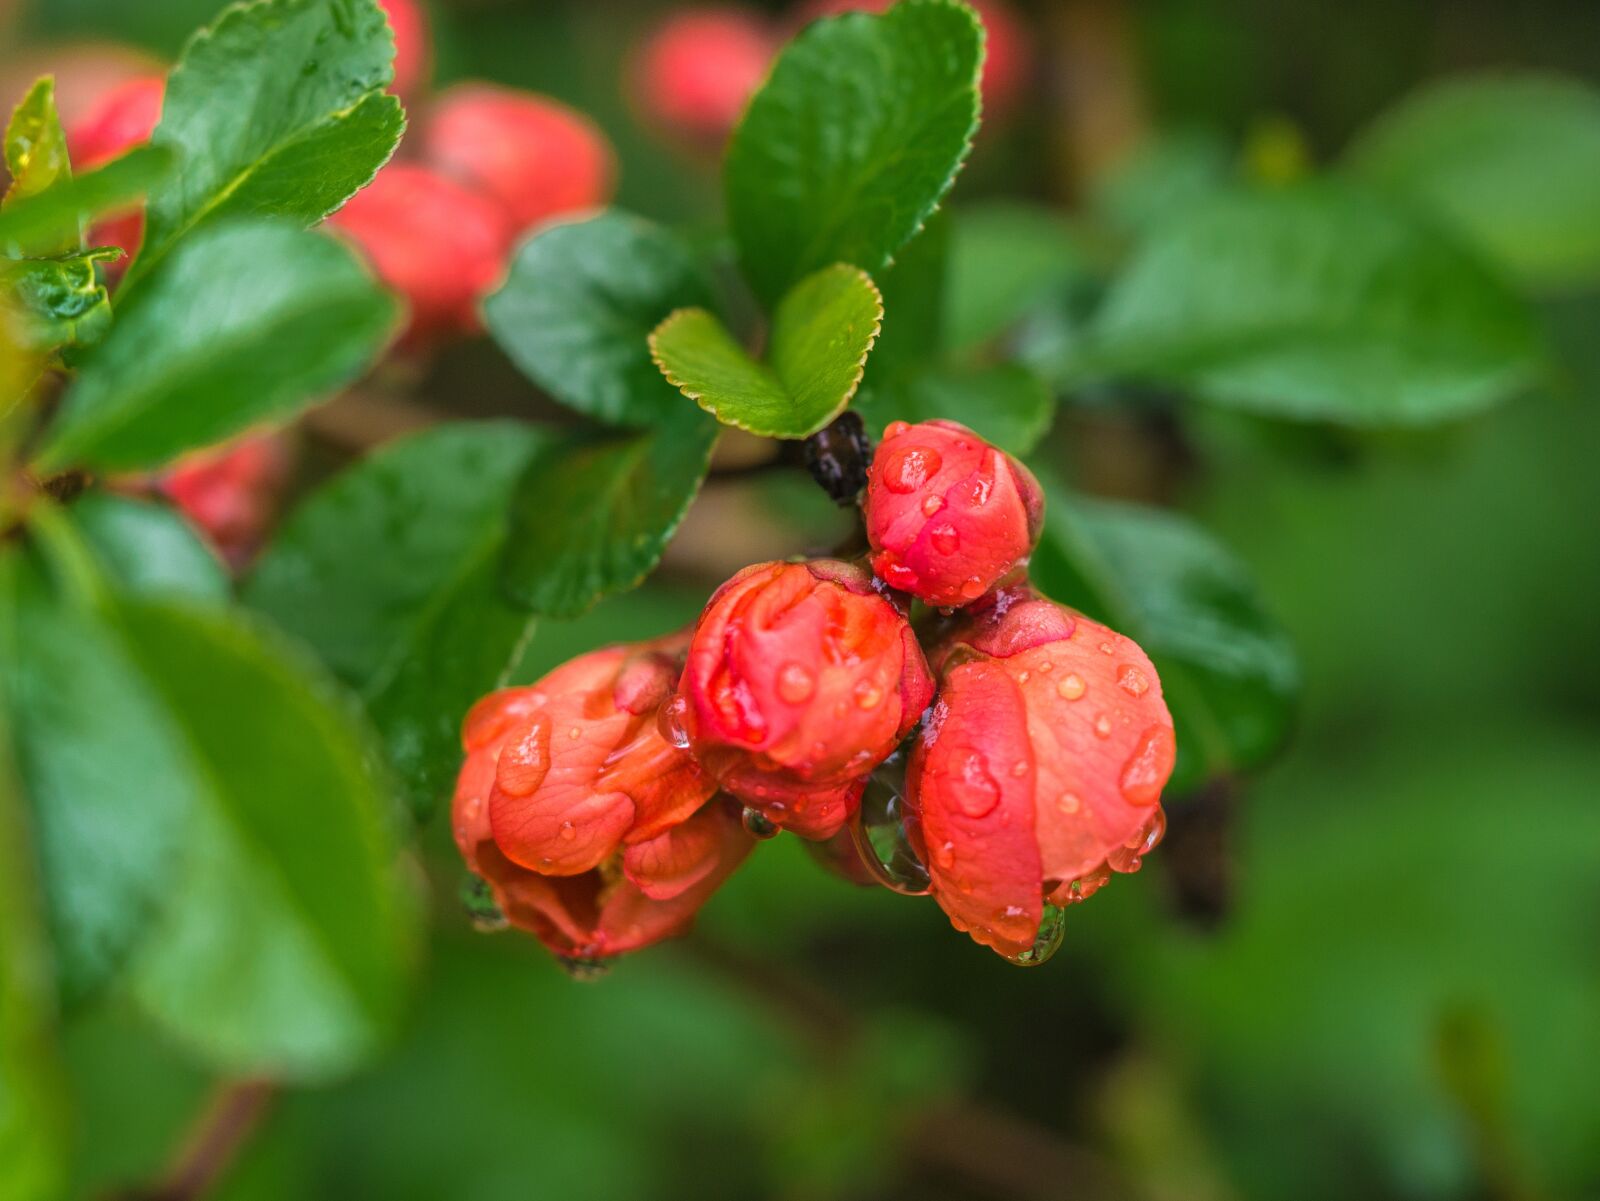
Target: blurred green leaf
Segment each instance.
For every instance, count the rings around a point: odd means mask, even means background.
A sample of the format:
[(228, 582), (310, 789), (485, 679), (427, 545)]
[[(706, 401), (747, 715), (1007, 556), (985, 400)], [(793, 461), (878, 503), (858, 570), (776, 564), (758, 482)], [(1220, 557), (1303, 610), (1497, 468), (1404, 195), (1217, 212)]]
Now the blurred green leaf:
[(931, 368), (871, 389), (863, 389), (853, 406), (876, 436), (889, 422), (899, 420), (913, 423), (938, 418), (960, 422), (1011, 454), (1024, 455), (1032, 451), (1049, 427), (1055, 401), (1043, 380), (1029, 369), (1014, 365), (972, 368)]
[[(42, 193), (58, 182), (70, 180), (72, 173), (65, 137), (56, 108), (54, 78), (47, 75), (36, 82), (13, 112), (4, 134), (4, 159), (11, 181), (4, 195), (5, 205)], [(58, 253), (78, 248), (74, 237), (53, 248)]]
[(1044, 300), (1065, 289), (1086, 283), (1091, 277), (1090, 263), (1081, 238), (1057, 211), (1019, 204), (991, 202), (980, 206), (959, 208), (952, 211), (949, 276), (946, 287), (946, 324), (950, 349), (961, 350), (982, 344), (1011, 328)]
[(533, 618), (503, 595), (499, 587), (511, 495), (532, 457), (554, 440), (542, 430), (509, 422), (452, 423), (390, 445), (349, 468), (306, 499), (287, 519), (246, 582), (245, 601), (312, 646), (331, 670), (362, 697), (419, 820), (427, 817), (449, 789), (460, 759), (459, 726), (470, 704), (499, 683), (531, 631)]
[(799, 279), (833, 262), (847, 262), (875, 274), (916, 234), (947, 192), (968, 151), (979, 122), (977, 84), (982, 54), (982, 28), (970, 8), (945, 0), (905, 0), (883, 15), (853, 13), (811, 24), (782, 52), (764, 86), (754, 97), (730, 145), (725, 170), (728, 214), (744, 270), (758, 295), (771, 305)]
[(1352, 172), (1377, 186), (1413, 200), (1441, 216), (1496, 263), (1530, 286), (1587, 284), (1600, 278), (1600, 109), (1600, 90), (1580, 80), (1532, 74), (1492, 76), (1447, 81), (1416, 93), (1377, 121), (1350, 149), (1346, 163)]
[(91, 218), (129, 208), (170, 174), (175, 159), (170, 150), (148, 146), (137, 148), (95, 170), (58, 183), (45, 192), (10, 204), (0, 214), (0, 251), (13, 254), (38, 253), (67, 242), (75, 245), (82, 224)]
[(1031, 559), (1030, 572), (1040, 588), (1054, 599), (1073, 606), (1138, 642), (1155, 663), (1177, 733), (1178, 757), (1169, 793), (1175, 798), (1212, 779), (1261, 766), (1281, 748), (1293, 719), (1299, 674), (1292, 645), (1262, 607), (1245, 567), (1208, 533), (1179, 514), (1126, 503), (1092, 500), (1074, 494), (1046, 478), (1048, 500), (1045, 534)]
[(404, 916), (383, 809), (386, 800), (343, 701), (324, 688), (295, 653), (261, 629), (224, 613), (163, 602), (128, 600), (118, 614), (131, 651), (173, 723), (181, 729), (207, 797), (188, 824), (182, 868), (167, 881), (166, 909), (133, 965), (132, 987), (144, 1008), (176, 1037), (223, 1071), (318, 1080), (345, 1071), (374, 1051), (395, 1027), (408, 955)]
[(257, 422), (283, 418), (348, 382), (371, 362), (396, 327), (397, 307), (344, 245), (322, 234), (257, 220), (214, 227), (188, 240), (146, 290), (141, 303), (122, 315), (110, 336), (87, 359), (39, 453), (40, 469), (50, 472), (73, 464), (128, 471), (154, 467), (187, 449), (213, 445)]
[(223, 564), (182, 515), (168, 505), (130, 498), (96, 490), (75, 501), (70, 512), (78, 529), (119, 591), (146, 596), (223, 603), (232, 591)]
[(115, 248), (104, 248), (53, 258), (0, 259), (0, 288), (10, 293), (10, 302), (21, 317), (22, 335), (33, 349), (46, 351), (66, 346), (86, 347), (99, 341), (111, 326), (112, 310), (107, 290), (98, 277), (97, 264), (122, 258), (122, 252)]
[[(50, 952), (39, 911), (36, 871), (30, 851), (30, 824), (11, 768), (11, 738), (5, 706), (0, 706), (0, 1201), (50, 1201), (60, 1195), (67, 1144), (64, 1086), (55, 1046), (55, 989), (51, 974)], [(15, 556), (0, 565), (0, 587), (7, 587)], [(0, 637), (8, 643), (14, 632), (3, 631)]]
[(883, 297), (884, 325), (873, 347), (863, 379), (863, 388), (920, 369), (945, 352), (947, 281), (950, 271), (951, 220), (948, 209), (937, 209), (924, 228), (876, 279)]
[[(369, 182), (394, 151), (406, 124), (400, 101), (384, 92), (393, 79), (393, 39), (384, 12), (374, 0), (261, 0), (233, 7), (191, 40), (168, 78), (162, 117), (151, 143), (178, 152), (183, 169), (150, 194), (144, 244), (122, 285), (129, 290), (160, 264), (179, 240), (215, 219), (243, 216), (279, 216), (308, 225), (323, 219)], [(260, 264), (247, 259), (240, 266), (251, 270)]]
[(720, 427), (703, 418), (628, 436), (578, 434), (549, 445), (535, 455), (518, 483), (511, 507), (511, 531), (503, 578), (512, 595), (538, 613), (549, 617), (574, 617), (607, 595), (633, 588), (653, 569), (703, 483)]
[(1543, 368), (1543, 347), (1529, 309), (1469, 254), (1409, 215), (1365, 193), (1331, 186), (1310, 186), (1222, 198), (1174, 220), (1151, 236), (1113, 285), (1085, 340), (1069, 353), (1067, 377), (1077, 381), (1113, 374), (1189, 388), (1207, 400), (1272, 416), (1325, 420), (1361, 426), (1416, 425), (1461, 417), (1507, 398), (1535, 381)]
[(646, 427), (672, 420), (683, 412), (682, 402), (651, 361), (647, 340), (651, 330), (677, 308), (711, 306), (711, 289), (696, 257), (682, 239), (655, 224), (623, 212), (611, 211), (588, 221), (557, 225), (524, 243), (514, 258), (506, 284), (484, 304), (489, 332), (527, 376), (567, 406), (603, 423)]
[(1234, 151), (1224, 137), (1210, 129), (1184, 129), (1157, 134), (1136, 147), (1093, 184), (1089, 200), (1092, 211), (1109, 226), (1126, 235), (1142, 236), (1222, 192), (1237, 176)]
[(650, 335), (649, 347), (665, 378), (723, 423), (761, 436), (800, 439), (822, 429), (842, 411), (856, 391), (884, 315), (882, 299), (870, 276), (856, 267), (838, 263), (802, 279), (783, 298), (774, 314), (769, 351), (770, 366), (756, 361), (711, 313), (701, 308), (675, 312)]

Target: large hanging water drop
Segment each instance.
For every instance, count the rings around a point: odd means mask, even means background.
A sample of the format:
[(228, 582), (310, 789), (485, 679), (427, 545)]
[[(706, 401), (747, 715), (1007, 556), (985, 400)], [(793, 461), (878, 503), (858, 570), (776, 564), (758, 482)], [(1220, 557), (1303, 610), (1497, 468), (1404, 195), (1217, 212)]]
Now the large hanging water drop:
[(469, 874), (463, 879), (460, 891), (460, 899), (475, 928), (481, 932), (496, 932), (506, 929), (510, 923), (496, 902), (488, 882), (475, 874)]
[(1007, 957), (1011, 963), (1025, 967), (1037, 967), (1048, 961), (1062, 945), (1065, 928), (1065, 910), (1046, 903), (1043, 908), (1040, 925), (1033, 946), (1016, 955)]
[(758, 840), (767, 840), (776, 836), (780, 831), (778, 826), (761, 811), (752, 807), (744, 807), (741, 818), (745, 830), (752, 837)]
[(929, 890), (929, 874), (912, 841), (904, 799), (904, 755), (896, 755), (872, 773), (868, 780), (860, 805), (850, 827), (857, 854), (868, 871), (877, 882), (897, 893), (914, 896), (926, 895)]

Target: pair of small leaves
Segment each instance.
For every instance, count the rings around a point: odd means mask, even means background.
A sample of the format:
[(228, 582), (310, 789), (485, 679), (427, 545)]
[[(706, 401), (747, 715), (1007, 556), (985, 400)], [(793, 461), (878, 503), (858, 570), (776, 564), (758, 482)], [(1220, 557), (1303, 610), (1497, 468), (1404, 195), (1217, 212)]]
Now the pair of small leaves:
[(99, 280), (96, 264), (113, 262), (123, 255), (115, 246), (52, 258), (0, 259), (0, 292), (7, 293), (0, 303), (10, 304), (18, 315), (19, 339), (26, 349), (42, 353), (66, 346), (88, 347), (101, 339), (111, 325), (112, 311), (106, 287)]
[[(53, 78), (45, 77), (37, 81), (14, 111), (4, 133), (4, 159), (11, 181), (4, 197), (7, 206), (45, 192), (56, 184), (70, 181), (72, 173), (65, 135), (56, 109)], [(63, 254), (79, 249), (75, 234), (39, 248), (45, 253)]]
[(276, 634), (204, 599), (215, 584), (216, 564), (194, 545), (169, 560), (170, 573), (128, 572), (90, 549), (109, 532), (150, 550), (182, 539), (169, 514), (130, 502), (104, 501), (80, 532), (58, 513), (46, 510), (33, 528), (43, 553), (12, 547), (0, 563), (8, 604), (5, 694), (66, 993), (75, 998), (120, 978), (150, 1015), (224, 1071), (316, 1078), (344, 1069), (371, 1050), (393, 1026), (408, 957), (407, 907), (399, 891), (373, 758), (344, 698)]

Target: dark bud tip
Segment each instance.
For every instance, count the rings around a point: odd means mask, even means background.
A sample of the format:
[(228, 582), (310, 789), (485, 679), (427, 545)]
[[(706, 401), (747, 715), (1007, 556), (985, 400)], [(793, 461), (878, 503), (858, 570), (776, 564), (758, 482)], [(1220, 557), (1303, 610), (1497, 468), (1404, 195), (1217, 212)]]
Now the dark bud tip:
[(819, 485), (840, 507), (854, 504), (867, 483), (867, 473), (872, 457), (872, 445), (861, 419), (856, 413), (847, 411), (825, 428), (807, 439), (804, 444), (805, 464)]

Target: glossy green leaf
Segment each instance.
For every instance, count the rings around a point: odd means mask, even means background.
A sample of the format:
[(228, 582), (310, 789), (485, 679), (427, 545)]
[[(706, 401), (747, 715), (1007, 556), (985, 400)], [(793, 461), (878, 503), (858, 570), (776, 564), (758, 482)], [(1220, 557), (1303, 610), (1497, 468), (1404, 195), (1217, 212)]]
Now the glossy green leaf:
[(346, 246), (324, 235), (270, 222), (247, 222), (214, 227), (187, 241), (86, 362), (38, 456), (44, 471), (78, 464), (124, 471), (154, 467), (187, 449), (214, 445), (252, 424), (284, 418), (356, 377), (375, 358), (394, 330), (398, 309)]
[(1509, 75), (1450, 81), (1419, 92), (1385, 115), (1352, 146), (1346, 163), (1350, 170), (1372, 184), (1415, 201), (1440, 216), (1509, 273), (1532, 285), (1578, 284), (1600, 280), (1600, 106), (1600, 90), (1579, 80), (1546, 75)]
[(812, 23), (783, 51), (732, 138), (725, 173), (728, 213), (744, 271), (758, 295), (770, 304), (803, 277), (833, 262), (848, 262), (876, 275), (922, 226), (948, 190), (969, 149), (978, 124), (978, 78), (982, 57), (982, 27), (969, 7), (946, 0), (904, 0), (882, 15), (852, 13)]
[(1083, 498), (1047, 480), (1046, 529), (1029, 567), (1034, 581), (1048, 595), (1085, 612), (1138, 642), (1156, 665), (1177, 732), (1178, 759), (1169, 793), (1176, 798), (1209, 780), (1261, 766), (1281, 747), (1292, 722), (1298, 686), (1297, 662), (1289, 640), (1263, 609), (1248, 573), (1235, 557), (1200, 527), (1179, 514), (1143, 506)]
[(1543, 368), (1543, 348), (1529, 309), (1470, 253), (1406, 212), (1365, 193), (1329, 186), (1314, 186), (1266, 193), (1233, 195), (1186, 214), (1153, 234), (1113, 286), (1086, 337), (1072, 353), (1068, 377), (1124, 376), (1187, 388), (1215, 403), (1280, 417), (1333, 421), (1361, 426), (1414, 425), (1458, 418), (1510, 397), (1536, 379)]
[(947, 328), (946, 314), (951, 234), (950, 211), (941, 208), (876, 280), (883, 297), (884, 321), (863, 377), (862, 389), (922, 369), (945, 352)]
[(496, 686), (533, 627), (527, 610), (511, 605), (499, 586), (511, 494), (533, 455), (553, 439), (534, 427), (504, 422), (448, 424), (395, 443), (349, 468), (309, 497), (285, 522), (246, 583), (245, 600), (310, 645), (334, 673), (360, 695), (420, 820), (447, 794), (460, 759), (459, 728), (465, 712), (476, 699)]
[(576, 435), (553, 444), (535, 456), (520, 480), (512, 504), (510, 538), (503, 579), (513, 595), (538, 613), (552, 617), (578, 616), (606, 595), (636, 587), (655, 566), (702, 484), (720, 427), (704, 418), (667, 425), (651, 432), (625, 436)]
[(649, 426), (681, 417), (684, 405), (651, 362), (647, 339), (652, 329), (677, 308), (711, 306), (711, 291), (697, 258), (681, 238), (651, 222), (624, 212), (610, 211), (588, 221), (557, 225), (525, 242), (517, 253), (504, 287), (485, 303), (488, 331), (525, 374), (562, 403), (596, 420), (616, 425)]
[(1022, 456), (1032, 451), (1047, 430), (1054, 412), (1054, 399), (1046, 383), (1025, 367), (1003, 364), (992, 368), (931, 368), (869, 390), (864, 389), (853, 405), (876, 438), (891, 421), (918, 422), (934, 418), (959, 422), (1010, 453)]
[(0, 251), (16, 256), (26, 253), (49, 253), (50, 246), (74, 245), (83, 224), (92, 218), (128, 209), (172, 172), (175, 155), (163, 148), (147, 146), (135, 149), (95, 170), (58, 183), (46, 191), (8, 205), (0, 213)]
[(123, 286), (130, 289), (162, 262), (181, 239), (214, 220), (232, 216), (277, 216), (308, 226), (324, 218), (369, 182), (394, 151), (406, 124), (399, 101), (384, 91), (392, 81), (393, 39), (384, 13), (375, 0), (260, 0), (228, 8), (214, 24), (195, 36), (168, 77), (163, 113), (151, 143), (178, 152), (183, 169), (150, 194), (144, 245)]
[[(46, 76), (36, 82), (13, 112), (4, 134), (4, 161), (11, 179), (3, 200), (9, 204), (43, 192), (57, 183), (70, 180), (72, 172), (65, 136), (56, 107), (53, 77)], [(77, 240), (65, 239), (55, 249), (58, 253), (76, 249)]]
[(70, 511), (77, 528), (119, 591), (141, 595), (220, 603), (228, 599), (232, 590), (223, 564), (184, 517), (168, 505), (95, 490), (75, 502)]
[(881, 297), (871, 278), (857, 268), (840, 263), (805, 278), (785, 295), (774, 316), (767, 365), (755, 360), (711, 313), (702, 309), (679, 310), (651, 333), (648, 345), (665, 378), (723, 423), (767, 437), (804, 438), (826, 426), (849, 402), (861, 380), (866, 360), (880, 329), (884, 312)]
[(220, 610), (129, 598), (118, 604), (118, 626), (160, 709), (182, 733), (191, 769), (205, 795), (185, 830), (186, 848), (178, 871), (165, 882), (166, 909), (132, 965), (132, 990), (150, 1015), (221, 1070), (315, 1080), (346, 1070), (373, 1051), (395, 1026), (407, 961), (406, 906), (398, 890), (384, 810), (386, 795), (373, 775), (368, 744), (352, 723), (348, 702), (325, 686), (299, 654), (263, 628)]
[(112, 322), (112, 309), (106, 287), (100, 281), (96, 264), (120, 259), (122, 252), (115, 248), (103, 248), (55, 258), (0, 259), (0, 289), (8, 292), (10, 302), (21, 316), (20, 330), (27, 345), (36, 350), (47, 351), (66, 346), (88, 347), (102, 339)]

